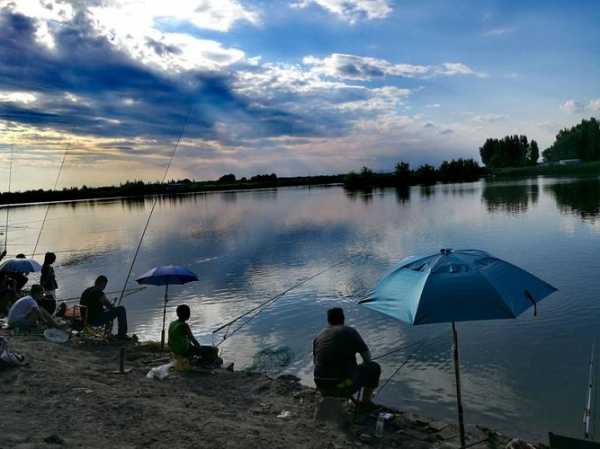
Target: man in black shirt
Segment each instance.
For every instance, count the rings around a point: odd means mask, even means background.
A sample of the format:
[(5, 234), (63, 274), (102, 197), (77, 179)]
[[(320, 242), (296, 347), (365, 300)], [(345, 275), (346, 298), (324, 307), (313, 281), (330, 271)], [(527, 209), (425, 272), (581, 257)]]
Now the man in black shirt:
[[(345, 318), (342, 308), (335, 308), (328, 310), (327, 315), (329, 326), (322, 331), (314, 340), (313, 344), (314, 372), (315, 383), (321, 392), (326, 395), (339, 396), (349, 396), (364, 387), (362, 399), (363, 403), (370, 403), (374, 389), (378, 386), (381, 370), (380, 366), (371, 360), (369, 349), (358, 332), (353, 328), (344, 325)], [(363, 362), (360, 366), (356, 364), (356, 353), (361, 355)]]
[(114, 307), (105, 295), (104, 290), (108, 282), (106, 276), (101, 275), (96, 280), (94, 286), (87, 288), (83, 293), (80, 300), (80, 305), (87, 306), (87, 322), (93, 326), (100, 326), (108, 323), (116, 318), (118, 322), (118, 338), (127, 338), (127, 322), (126, 311), (123, 306)]

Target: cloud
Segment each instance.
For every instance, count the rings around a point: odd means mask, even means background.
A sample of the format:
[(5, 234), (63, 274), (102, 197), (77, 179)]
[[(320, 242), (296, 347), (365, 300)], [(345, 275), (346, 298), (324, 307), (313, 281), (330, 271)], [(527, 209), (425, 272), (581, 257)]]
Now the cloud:
[(488, 37), (493, 37), (502, 36), (513, 33), (517, 30), (513, 27), (500, 27), (498, 28), (493, 28), (486, 31), (482, 33), (483, 36)]
[(565, 112), (571, 114), (577, 114), (587, 112), (600, 112), (600, 98), (589, 100), (588, 104), (572, 99), (566, 100), (562, 105), (561, 103), (560, 109)]
[(167, 2), (150, 0), (110, 0), (66, 3), (58, 0), (25, 0), (17, 2), (0, 0), (0, 9), (31, 18), (35, 29), (35, 41), (51, 50), (56, 48), (55, 36), (61, 25), (71, 23), (79, 16), (87, 21), (90, 30), (144, 64), (150, 64), (165, 71), (178, 72), (189, 70), (215, 70), (239, 62), (245, 58), (244, 52), (238, 49), (226, 48), (217, 41), (198, 38), (188, 34), (165, 32), (161, 28), (169, 24), (186, 24), (196, 28), (227, 33), (236, 23), (260, 24), (259, 14), (245, 7), (237, 0), (172, 0)]
[(588, 105), (588, 109), (595, 112), (600, 112), (600, 98), (595, 99), (591, 100), (590, 101)]
[(312, 56), (303, 57), (303, 63), (311, 68), (316, 73), (336, 78), (363, 81), (391, 76), (410, 78), (423, 78), (441, 76), (474, 75), (484, 77), (484, 73), (476, 72), (464, 63), (445, 63), (434, 66), (403, 64), (394, 64), (382, 59), (335, 53), (325, 58), (319, 58)]
[(266, 104), (251, 103), (234, 91), (229, 74), (191, 69), (177, 77), (136, 60), (105, 37), (97, 34), (85, 16), (77, 15), (72, 22), (65, 24), (55, 32), (56, 49), (50, 51), (35, 41), (36, 20), (24, 16), (4, 11), (0, 16), (0, 80), (3, 100), (0, 119), (11, 124), (51, 127), (70, 133), (103, 137), (126, 137), (142, 135), (148, 138), (171, 139), (179, 135), (190, 114), (186, 135), (193, 137), (212, 138), (217, 137), (217, 123), (237, 123), (247, 136), (319, 134), (319, 125), (287, 111), (277, 110)]
[(489, 114), (476, 115), (471, 118), (472, 121), (476, 123), (494, 123), (506, 120), (508, 116), (501, 114), (487, 113)]
[(317, 5), (347, 22), (351, 23), (355, 23), (360, 20), (366, 20), (383, 19), (391, 14), (392, 9), (388, 0), (301, 0), (290, 5), (295, 8), (306, 8), (312, 4)]
[(0, 92), (0, 103), (17, 103), (28, 104), (36, 102), (36, 97), (33, 93), (16, 91), (12, 92)]

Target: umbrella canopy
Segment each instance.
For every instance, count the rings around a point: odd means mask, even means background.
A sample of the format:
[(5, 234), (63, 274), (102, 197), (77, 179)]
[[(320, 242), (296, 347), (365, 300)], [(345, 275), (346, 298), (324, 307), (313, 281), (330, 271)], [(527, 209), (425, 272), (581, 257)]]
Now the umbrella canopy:
[(198, 281), (197, 275), (188, 269), (182, 266), (174, 265), (167, 265), (155, 267), (150, 270), (136, 279), (139, 284), (156, 285), (165, 285), (184, 284), (189, 282)]
[(537, 303), (558, 289), (524, 270), (480, 250), (458, 250), (442, 249), (438, 254), (405, 259), (379, 282), (371, 295), (360, 303), (370, 308), (402, 321), (415, 325), (431, 323), (452, 323), (454, 364), (455, 370), (460, 441), (462, 449), (466, 447), (462, 405), (458, 340), (456, 321), (466, 321), (515, 318), (532, 306), (537, 310)]
[(158, 286), (165, 285), (165, 287), (162, 328), (161, 333), (161, 350), (164, 349), (165, 341), (166, 308), (168, 300), (168, 286), (175, 284), (181, 285), (189, 282), (198, 281), (197, 275), (188, 269), (182, 266), (174, 265), (167, 265), (155, 267), (150, 270), (136, 279), (139, 284), (145, 284)]
[(22, 258), (18, 258), (14, 259), (10, 259), (0, 264), (0, 272), (23, 273), (40, 272), (42, 267), (39, 263), (32, 259)]
[(400, 262), (392, 271), (382, 278), (370, 296), (361, 302), (366, 306), (397, 319), (415, 325), (434, 323), (514, 318), (558, 289), (522, 269), (482, 251), (476, 250), (443, 250), (433, 255), (418, 257), (410, 257)]

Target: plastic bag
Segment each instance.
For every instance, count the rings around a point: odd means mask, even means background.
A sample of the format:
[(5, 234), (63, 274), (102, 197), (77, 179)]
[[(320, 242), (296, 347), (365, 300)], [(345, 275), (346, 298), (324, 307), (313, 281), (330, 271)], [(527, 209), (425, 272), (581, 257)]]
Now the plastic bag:
[(158, 378), (156, 379), (162, 380), (168, 377), (170, 368), (175, 367), (175, 362), (169, 362), (171, 363), (164, 364), (153, 368), (147, 373), (146, 377), (149, 379)]

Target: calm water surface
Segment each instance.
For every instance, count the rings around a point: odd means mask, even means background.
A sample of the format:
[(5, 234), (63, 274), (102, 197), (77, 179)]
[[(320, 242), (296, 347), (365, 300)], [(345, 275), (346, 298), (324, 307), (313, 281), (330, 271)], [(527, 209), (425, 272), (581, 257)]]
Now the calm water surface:
[[(418, 353), (411, 353), (418, 344), (382, 360), (385, 379), (410, 355), (410, 360), (378, 397), (379, 401), (443, 419), (455, 419), (455, 402), (449, 325), (407, 326), (355, 304), (390, 266), (409, 254), (437, 251), (441, 247), (481, 249), (519, 265), (557, 286), (560, 290), (540, 304), (538, 317), (528, 313), (516, 320), (463, 323), (459, 324), (466, 420), (527, 437), (543, 438), (548, 430), (582, 437), (582, 414), (586, 392), (587, 365), (592, 342), (600, 332), (600, 180), (540, 179), (501, 183), (471, 183), (348, 195), (341, 187), (288, 189), (200, 194), (160, 200), (134, 270), (134, 277), (156, 265), (173, 263), (186, 265), (199, 274), (200, 282), (171, 288), (170, 317), (180, 302), (192, 306), (192, 329), (204, 341), (211, 342), (211, 330), (312, 274), (351, 256), (353, 261), (336, 267), (288, 294), (223, 343), (224, 357), (241, 368), (250, 364), (255, 353), (264, 348), (290, 347), (295, 358), (287, 370), (311, 384), (311, 342), (324, 323), (325, 310), (333, 306), (344, 306), (349, 323), (359, 329), (375, 355), (425, 340)], [(59, 257), (56, 269), (62, 298), (75, 297), (101, 273), (110, 277), (109, 290), (120, 290), (149, 210), (152, 199), (84, 202), (51, 205), (39, 251), (55, 250)], [(132, 331), (146, 339), (160, 337), (163, 289), (149, 288), (126, 299)], [(46, 206), (27, 206), (10, 210), (9, 249), (13, 252), (31, 252)]]

